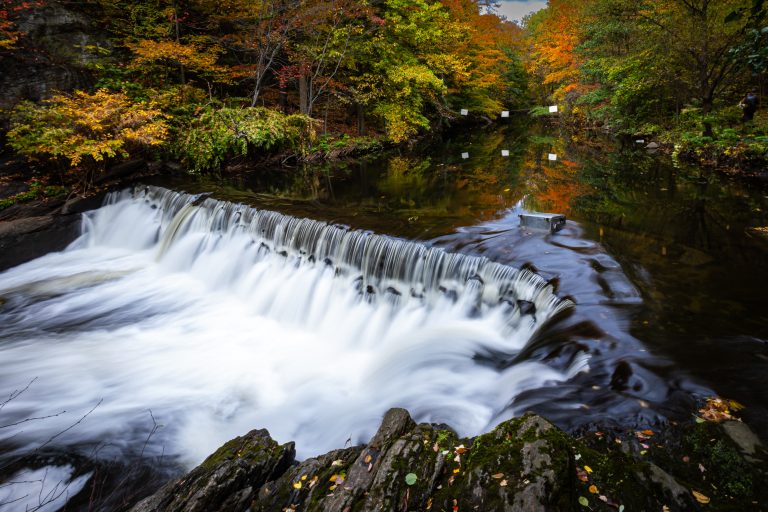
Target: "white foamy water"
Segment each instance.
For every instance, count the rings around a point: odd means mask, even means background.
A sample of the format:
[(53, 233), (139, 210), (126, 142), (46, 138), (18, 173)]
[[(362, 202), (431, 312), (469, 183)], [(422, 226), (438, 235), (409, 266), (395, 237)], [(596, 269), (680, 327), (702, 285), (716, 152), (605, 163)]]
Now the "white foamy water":
[(54, 512), (63, 508), (70, 497), (78, 494), (85, 486), (93, 473), (89, 473), (73, 478), (74, 468), (68, 465), (63, 466), (50, 466), (34, 470), (22, 470), (13, 475), (9, 480), (0, 484), (0, 510), (7, 511)]
[[(521, 391), (552, 385), (571, 376), (578, 368), (556, 369), (537, 361), (522, 362), (502, 370), (478, 362), (476, 356), (513, 357), (551, 317), (570, 304), (559, 300), (538, 276), (477, 257), (452, 254), (413, 243), (155, 188), (112, 195), (108, 205), (84, 217), (84, 233), (67, 251), (47, 255), (0, 275), (0, 393), (5, 396), (36, 378), (30, 387), (0, 410), (0, 425), (30, 418), (57, 415), (0, 430), (0, 441), (20, 451), (34, 449), (55, 436), (46, 446), (110, 444), (109, 450), (176, 457), (193, 466), (228, 439), (254, 428), (267, 428), (280, 443), (295, 439), (301, 458), (369, 439), (388, 407), (406, 407), (418, 421), (448, 423), (462, 435), (478, 434), (515, 413), (508, 404)], [(145, 443), (152, 422), (149, 409), (162, 427)], [(59, 434), (102, 402), (76, 427)]]

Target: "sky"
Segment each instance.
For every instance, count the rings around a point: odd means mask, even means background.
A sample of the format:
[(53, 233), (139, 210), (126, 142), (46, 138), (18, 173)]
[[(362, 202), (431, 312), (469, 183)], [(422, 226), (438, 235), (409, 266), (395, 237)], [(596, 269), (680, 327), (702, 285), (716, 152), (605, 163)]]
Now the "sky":
[(512, 21), (521, 19), (526, 15), (530, 13), (546, 7), (546, 0), (499, 0), (500, 6), (498, 10), (498, 13), (505, 16)]

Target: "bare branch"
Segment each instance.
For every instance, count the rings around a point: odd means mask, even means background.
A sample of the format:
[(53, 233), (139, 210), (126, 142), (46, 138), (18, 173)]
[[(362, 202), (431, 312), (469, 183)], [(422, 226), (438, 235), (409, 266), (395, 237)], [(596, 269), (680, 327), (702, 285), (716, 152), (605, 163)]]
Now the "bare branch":
[(92, 409), (83, 416), (76, 422), (67, 428), (51, 437), (44, 443), (37, 448), (37, 451), (49, 444), (54, 440), (65, 433), (81, 423), (83, 421), (99, 406), (100, 406), (104, 399), (102, 398)]
[(19, 390), (15, 390), (11, 392), (8, 398), (0, 404), (0, 411), (9, 403), (16, 398), (29, 389), (30, 386), (36, 381), (38, 377), (34, 377), (23, 389)]
[(40, 417), (33, 417), (18, 421), (17, 422), (4, 425), (0, 425), (0, 429), (19, 425), (30, 421), (47, 419), (50, 418), (57, 417), (67, 412), (68, 411), (64, 410), (59, 413)]

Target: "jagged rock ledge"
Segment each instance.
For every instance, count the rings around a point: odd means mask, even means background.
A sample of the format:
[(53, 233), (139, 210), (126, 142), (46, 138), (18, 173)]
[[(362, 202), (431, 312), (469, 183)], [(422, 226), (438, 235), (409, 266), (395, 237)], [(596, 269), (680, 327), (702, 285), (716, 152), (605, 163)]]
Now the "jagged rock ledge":
[[(254, 430), (225, 444), (189, 474), (168, 484), (133, 507), (132, 512), (169, 511), (313, 511), (336, 512), (369, 511), (458, 511), (673, 510), (759, 510), (765, 502), (765, 452), (756, 439), (744, 433), (744, 425), (690, 424), (676, 436), (659, 435), (655, 442), (641, 434), (638, 439), (622, 439), (598, 431), (575, 439), (533, 413), (503, 423), (489, 433), (474, 438), (460, 439), (451, 430), (438, 426), (415, 423), (404, 409), (388, 410), (377, 433), (366, 446), (341, 449), (297, 463), (293, 443), (277, 444), (266, 430)], [(648, 448), (634, 454), (633, 443)]]

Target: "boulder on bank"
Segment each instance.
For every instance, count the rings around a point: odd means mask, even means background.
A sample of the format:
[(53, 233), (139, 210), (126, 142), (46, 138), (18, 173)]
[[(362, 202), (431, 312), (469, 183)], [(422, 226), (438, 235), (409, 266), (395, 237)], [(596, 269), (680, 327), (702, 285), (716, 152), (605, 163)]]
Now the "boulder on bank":
[[(321, 511), (325, 512), (442, 510), (449, 511), (522, 511), (617, 510), (622, 506), (627, 510), (695, 510), (708, 499), (708, 510), (730, 510), (739, 503), (752, 503), (755, 495), (715, 497), (706, 480), (717, 486), (717, 468), (695, 483), (687, 473), (680, 479), (669, 473), (670, 464), (658, 462), (667, 469), (631, 454), (629, 438), (623, 445), (601, 437), (576, 440), (541, 417), (531, 414), (504, 422), (488, 434), (461, 440), (449, 428), (415, 423), (404, 409), (388, 410), (377, 433), (366, 446), (342, 449), (298, 463), (294, 459), (293, 443), (278, 445), (264, 429), (229, 442), (186, 476), (171, 483), (133, 508), (133, 512), (168, 511)], [(693, 427), (718, 438), (719, 450), (730, 449), (730, 439), (725, 433), (713, 434), (720, 426), (706, 425)], [(749, 467), (756, 479), (765, 474), (756, 467)]]

